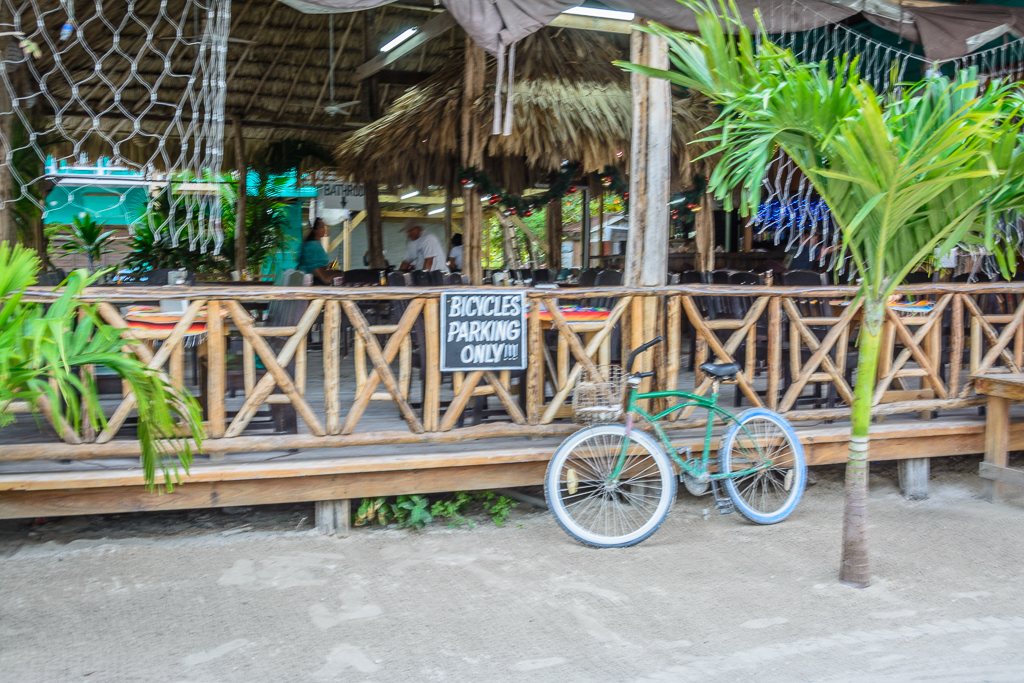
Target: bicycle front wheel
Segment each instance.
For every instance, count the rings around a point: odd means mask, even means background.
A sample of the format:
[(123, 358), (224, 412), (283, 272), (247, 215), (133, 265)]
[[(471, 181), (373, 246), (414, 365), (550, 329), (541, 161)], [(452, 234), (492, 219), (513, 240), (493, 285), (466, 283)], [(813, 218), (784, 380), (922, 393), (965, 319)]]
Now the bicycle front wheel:
[[(636, 429), (627, 436), (624, 425), (609, 424), (595, 426), (578, 431), (561, 444), (549, 464), (545, 480), (545, 494), (549, 507), (564, 530), (580, 542), (595, 547), (625, 547), (640, 543), (656, 531), (667, 515), (676, 494), (676, 476), (668, 456), (652, 437)], [(626, 458), (618, 477), (612, 477), (620, 455), (625, 452)]]
[(773, 411), (756, 407), (742, 413), (724, 435), (719, 450), (719, 473), (747, 472), (721, 480), (735, 507), (746, 519), (759, 524), (775, 524), (789, 516), (798, 504), (805, 487), (807, 475), (803, 449), (793, 429), (783, 417)]

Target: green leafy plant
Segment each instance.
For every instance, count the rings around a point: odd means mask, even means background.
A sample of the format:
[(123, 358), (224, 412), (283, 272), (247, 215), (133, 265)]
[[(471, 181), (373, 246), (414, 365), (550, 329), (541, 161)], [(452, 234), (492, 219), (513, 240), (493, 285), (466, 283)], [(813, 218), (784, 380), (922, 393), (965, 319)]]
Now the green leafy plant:
[(861, 587), (869, 582), (866, 509), (871, 406), (887, 299), (909, 273), (936, 253), (945, 254), (958, 243), (982, 245), (997, 257), (1005, 277), (1015, 268), (1015, 255), (994, 229), (999, 213), (1024, 210), (1024, 147), (1021, 134), (1023, 97), (1010, 86), (994, 81), (982, 88), (975, 79), (976, 71), (960, 72), (953, 80), (937, 75), (882, 96), (858, 77), (856, 62), (847, 55), (831, 63), (805, 64), (763, 37), (755, 43), (734, 5), (692, 4), (699, 26), (699, 37), (652, 25), (649, 31), (667, 40), (673, 71), (626, 63), (622, 67), (704, 93), (721, 107), (721, 117), (708, 133), (722, 159), (710, 178), (710, 187), (730, 210), (735, 189), (739, 188), (739, 207), (744, 216), (758, 210), (761, 184), (778, 149), (793, 160), (828, 206), (842, 233), (842, 252), (851, 258), (862, 281), (857, 303), (863, 307), (849, 455), (847, 463), (841, 580)]
[[(288, 240), (287, 230), (288, 226), (287, 204), (283, 198), (288, 182), (287, 177), (275, 176), (254, 168), (256, 177), (256, 194), (247, 196), (245, 225), (247, 263), (257, 269), (272, 257), (286, 247)], [(224, 242), (221, 249), (222, 254), (229, 255), (234, 254), (237, 225), (237, 197), (235, 184), (225, 183), (222, 187)], [(233, 262), (229, 262), (229, 269), (235, 268)]]
[(386, 510), (385, 506), (386, 498), (382, 497), (377, 498), (363, 498), (360, 506), (357, 511), (353, 524), (356, 526), (364, 526), (370, 524), (376, 521), (383, 525), (387, 524), (386, 517), (386, 513), (381, 510)]
[(114, 230), (103, 230), (105, 223), (95, 221), (87, 212), (84, 216), (76, 216), (73, 220), (66, 243), (62, 247), (66, 253), (80, 253), (86, 256), (88, 271), (93, 272), (95, 263), (101, 259), (102, 255), (114, 251), (109, 246), (113, 241)]
[(512, 511), (518, 504), (511, 499), (505, 496), (499, 496), (491, 491), (486, 491), (477, 494), (476, 497), (482, 504), (485, 510), (491, 517), (496, 526), (502, 527)]
[[(137, 397), (138, 433), (145, 484), (151, 490), (156, 487), (156, 470), (161, 470), (167, 491), (179, 482), (177, 465), (188, 471), (194, 448), (201, 448), (202, 437), (201, 414), (197, 400), (163, 373), (151, 370), (133, 355), (121, 352), (127, 341), (121, 338), (121, 331), (103, 322), (94, 306), (79, 299), (83, 290), (102, 275), (89, 275), (84, 269), (72, 272), (58, 296), (44, 304), (24, 301), (25, 289), (33, 284), (40, 263), (34, 251), (0, 242), (0, 407), (12, 401), (24, 401), (34, 412), (43, 414), (61, 435), (77, 434), (85, 422), (98, 431), (107, 426), (92, 374), (79, 371), (86, 366), (104, 366), (117, 374)], [(11, 422), (13, 415), (0, 411), (0, 426)]]
[(446, 520), (448, 528), (460, 528), (464, 525), (471, 529), (474, 528), (474, 523), (463, 516), (467, 506), (472, 502), (472, 496), (465, 492), (456, 492), (454, 498), (446, 500), (438, 500), (432, 506), (430, 511), (433, 516)]
[(404, 527), (420, 529), (433, 521), (432, 517), (428, 508), (430, 502), (424, 495), (399, 495), (396, 502), (392, 506), (392, 511), (399, 527)]

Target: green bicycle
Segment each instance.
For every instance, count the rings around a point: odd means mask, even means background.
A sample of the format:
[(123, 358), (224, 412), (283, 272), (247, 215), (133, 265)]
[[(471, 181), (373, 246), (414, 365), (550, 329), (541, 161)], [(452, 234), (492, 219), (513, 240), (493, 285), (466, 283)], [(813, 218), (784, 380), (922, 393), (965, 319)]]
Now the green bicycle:
[[(625, 415), (624, 423), (598, 424), (578, 430), (561, 444), (548, 466), (544, 490), (550, 509), (567, 533), (584, 544), (597, 547), (624, 547), (638, 544), (655, 532), (669, 513), (680, 480), (696, 496), (711, 490), (722, 515), (736, 510), (756, 524), (775, 524), (789, 516), (797, 505), (805, 488), (807, 473), (803, 449), (792, 427), (779, 413), (763, 408), (751, 408), (736, 416), (717, 405), (721, 382), (735, 377), (741, 369), (738, 364), (703, 363), (699, 368), (713, 378), (711, 396), (705, 397), (679, 391), (639, 393), (640, 380), (655, 373), (631, 373), (636, 356), (662, 341), (660, 336), (634, 350), (628, 358), (622, 404), (614, 408)], [(687, 448), (676, 451), (658, 420), (691, 405), (708, 410), (703, 451), (698, 459)], [(729, 424), (719, 445), (715, 472), (709, 466), (715, 416)], [(679, 398), (683, 401), (651, 416), (637, 402), (657, 398)], [(652, 424), (657, 439), (634, 426), (638, 416)]]

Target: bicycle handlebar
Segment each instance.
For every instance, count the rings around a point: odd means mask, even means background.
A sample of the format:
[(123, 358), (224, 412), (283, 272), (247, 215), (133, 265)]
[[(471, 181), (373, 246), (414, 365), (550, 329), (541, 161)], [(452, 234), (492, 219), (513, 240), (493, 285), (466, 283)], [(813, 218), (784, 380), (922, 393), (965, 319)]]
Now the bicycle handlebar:
[(633, 350), (628, 358), (626, 366), (627, 372), (632, 373), (634, 362), (636, 358), (639, 354), (660, 343), (664, 340), (662, 336), (659, 336), (645, 343)]

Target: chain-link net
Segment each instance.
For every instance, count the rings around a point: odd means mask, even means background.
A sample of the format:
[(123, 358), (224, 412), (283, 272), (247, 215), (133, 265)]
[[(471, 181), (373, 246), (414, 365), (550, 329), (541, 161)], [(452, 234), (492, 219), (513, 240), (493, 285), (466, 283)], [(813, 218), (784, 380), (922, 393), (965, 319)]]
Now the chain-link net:
[(121, 192), (119, 202), (130, 226), (146, 225), (155, 239), (186, 242), (191, 250), (218, 252), (222, 241), (220, 184), (223, 150), (226, 53), (231, 0), (0, 0), (0, 56), (3, 60), (0, 114), (0, 176), (11, 188), (0, 195), (0, 210), (10, 204), (40, 211), (45, 222), (62, 208), (59, 201), (45, 201), (55, 187), (82, 181), (83, 174), (92, 178), (84, 184), (106, 185), (108, 189), (135, 186), (135, 193)]

